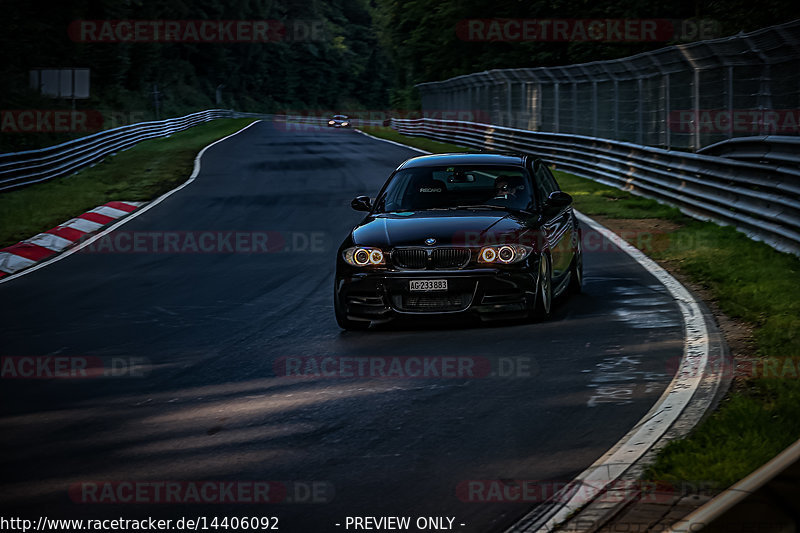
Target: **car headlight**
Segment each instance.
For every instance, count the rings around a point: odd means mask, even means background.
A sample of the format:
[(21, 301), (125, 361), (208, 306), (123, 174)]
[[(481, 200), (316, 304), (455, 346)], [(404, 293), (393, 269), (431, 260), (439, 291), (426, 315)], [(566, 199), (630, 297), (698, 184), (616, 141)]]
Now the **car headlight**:
[(327, 123), (330, 125), (334, 125), (335, 123), (335, 121), (331, 120)]
[(503, 244), (501, 245), (494, 245), (482, 247), (479, 253), (478, 260), (479, 263), (494, 264), (510, 264), (520, 262), (529, 256), (533, 250), (533, 247), (515, 244)]
[(349, 122), (342, 122), (342, 126), (348, 126), (349, 124)]
[(369, 247), (352, 247), (344, 250), (343, 255), (344, 259), (348, 264), (360, 267), (386, 265), (385, 256), (381, 249)]

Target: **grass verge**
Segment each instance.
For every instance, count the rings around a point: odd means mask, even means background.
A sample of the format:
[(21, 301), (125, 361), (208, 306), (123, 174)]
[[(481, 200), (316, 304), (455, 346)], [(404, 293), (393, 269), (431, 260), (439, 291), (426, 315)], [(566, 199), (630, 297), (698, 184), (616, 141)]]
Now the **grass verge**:
[(408, 145), (424, 150), (435, 153), (450, 152), (463, 152), (471, 150), (470, 148), (444, 143), (422, 137), (410, 137), (403, 135), (388, 127), (380, 126), (367, 126), (358, 128), (363, 132), (374, 136)]
[[(727, 316), (753, 329), (756, 363), (750, 363), (748, 376), (738, 376), (735, 385), (716, 411), (699, 424), (686, 438), (671, 442), (659, 453), (654, 463), (644, 474), (647, 479), (668, 482), (700, 482), (724, 488), (736, 482), (765, 463), (800, 437), (800, 275), (800, 258), (776, 251), (767, 245), (752, 240), (734, 229), (696, 220), (682, 214), (678, 209), (608, 186), (563, 172), (555, 171), (562, 188), (574, 197), (575, 207), (586, 214), (609, 219), (610, 227), (625, 236), (625, 227), (660, 227), (645, 238), (636, 230), (629, 242), (708, 295), (716, 307)], [(465, 148), (414, 137), (406, 137), (385, 128), (374, 128), (370, 134), (434, 152), (461, 151)]]
[(248, 119), (222, 119), (205, 123), (168, 137), (148, 140), (104, 160), (75, 174), (16, 190), (0, 193), (0, 249), (53, 227), (88, 210), (113, 200), (144, 201), (153, 199), (184, 182), (192, 172), (194, 158), (203, 147), (242, 128), (254, 120)]

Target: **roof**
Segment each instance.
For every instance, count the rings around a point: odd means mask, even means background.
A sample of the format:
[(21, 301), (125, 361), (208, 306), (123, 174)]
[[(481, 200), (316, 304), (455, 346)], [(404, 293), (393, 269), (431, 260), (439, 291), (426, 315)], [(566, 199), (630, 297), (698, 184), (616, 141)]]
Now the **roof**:
[(399, 168), (401, 169), (419, 167), (435, 166), (458, 165), (514, 165), (519, 166), (524, 165), (525, 156), (520, 154), (498, 153), (488, 153), (484, 152), (476, 153), (471, 153), (456, 153), (434, 154), (412, 158), (403, 163)]

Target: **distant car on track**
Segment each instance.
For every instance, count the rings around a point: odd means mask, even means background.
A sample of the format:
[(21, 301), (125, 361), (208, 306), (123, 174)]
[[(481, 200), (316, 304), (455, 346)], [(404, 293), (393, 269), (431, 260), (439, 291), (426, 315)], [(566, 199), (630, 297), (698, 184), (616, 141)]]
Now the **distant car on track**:
[(342, 115), (334, 115), (328, 122), (328, 127), (340, 128), (343, 127), (350, 127), (350, 120), (348, 116)]
[(361, 329), (402, 316), (475, 315), (485, 320), (496, 318), (525, 318), (548, 319), (555, 299), (565, 292), (581, 292), (583, 264), (579, 224), (572, 208), (572, 198), (561, 190), (546, 164), (538, 158), (516, 154), (482, 153), (460, 153), (419, 156), (402, 163), (384, 184), (373, 203), (368, 196), (358, 196), (350, 202), (353, 209), (369, 212), (344, 241), (337, 252), (334, 297), (335, 316), (342, 329)]

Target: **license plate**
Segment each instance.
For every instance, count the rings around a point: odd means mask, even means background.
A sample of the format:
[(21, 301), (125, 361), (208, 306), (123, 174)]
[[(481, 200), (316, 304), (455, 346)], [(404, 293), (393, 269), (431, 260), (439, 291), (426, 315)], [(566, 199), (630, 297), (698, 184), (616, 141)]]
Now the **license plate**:
[(438, 280), (410, 280), (410, 291), (446, 291), (448, 288), (448, 283), (446, 279), (442, 279)]

